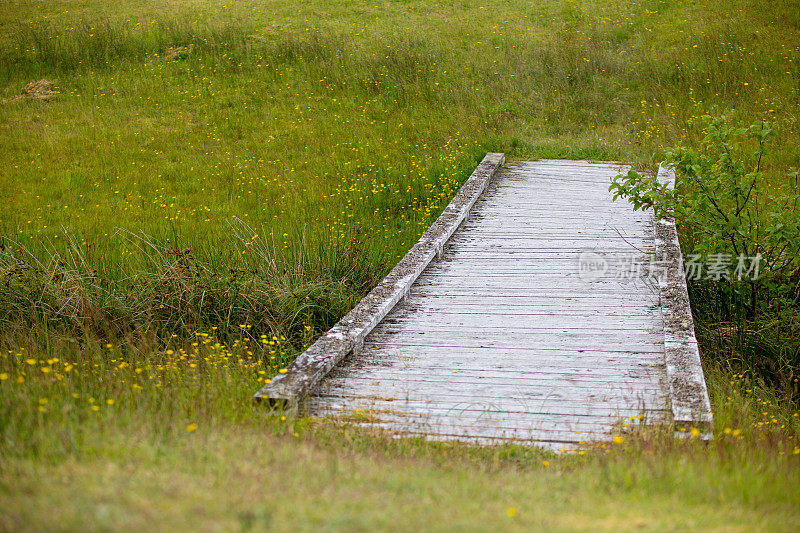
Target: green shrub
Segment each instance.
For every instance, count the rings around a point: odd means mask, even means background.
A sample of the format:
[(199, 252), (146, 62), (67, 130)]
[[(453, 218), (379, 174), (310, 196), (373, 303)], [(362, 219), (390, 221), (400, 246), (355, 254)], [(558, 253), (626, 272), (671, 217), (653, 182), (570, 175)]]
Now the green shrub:
[(726, 117), (705, 115), (705, 135), (698, 148), (682, 146), (667, 150), (665, 163), (674, 167), (676, 178), (675, 188), (634, 171), (616, 177), (610, 187), (615, 200), (620, 197), (628, 198), (635, 210), (652, 208), (660, 219), (673, 211), (679, 225), (689, 238), (683, 238), (685, 253), (698, 254), (708, 260), (728, 260), (734, 268), (716, 279), (730, 293), (731, 301), (751, 318), (766, 306), (776, 309), (794, 309), (800, 299), (798, 284), (800, 241), (800, 191), (798, 170), (792, 169), (785, 178), (767, 179), (764, 168), (768, 155), (767, 146), (774, 134), (769, 122), (759, 121), (745, 128)]

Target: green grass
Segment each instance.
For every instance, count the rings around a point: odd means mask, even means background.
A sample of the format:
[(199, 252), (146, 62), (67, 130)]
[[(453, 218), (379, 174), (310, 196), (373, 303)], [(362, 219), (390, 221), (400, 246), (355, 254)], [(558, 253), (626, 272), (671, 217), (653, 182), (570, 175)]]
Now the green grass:
[[(666, 1), (340, 2), (18, 1), (0, 4), (0, 355), (0, 529), (290, 529), (653, 529), (790, 529), (798, 524), (797, 377), (796, 316), (769, 317), (759, 324), (721, 324), (711, 291), (692, 289), (714, 411), (716, 440), (707, 446), (656, 433), (626, 436), (623, 445), (555, 458), (525, 447), (480, 448), (394, 440), (326, 422), (280, 418), (250, 404), (251, 394), (358, 301), (427, 228), (487, 151), (505, 151), (510, 158), (553, 157), (626, 160), (651, 169), (669, 144), (695, 144), (702, 133), (699, 117), (712, 110), (730, 111), (744, 122), (768, 117), (778, 130), (766, 171), (775, 177), (800, 164), (798, 118), (800, 103), (800, 3)], [(45, 78), (55, 84), (52, 99), (20, 97), (26, 84)]]
[(698, 529), (738, 531), (795, 529), (798, 523), (797, 461), (752, 462), (752, 447), (746, 452), (729, 443), (710, 452), (694, 445), (655, 456), (647, 446), (635, 451), (613, 452), (604, 458), (543, 458), (512, 448), (502, 448), (477, 459), (461, 447), (398, 446), (381, 440), (365, 448), (341, 435), (279, 436), (256, 427), (224, 427), (202, 428), (164, 443), (126, 437), (110, 431), (96, 433), (107, 441), (107, 452), (49, 466), (32, 460), (15, 462), (2, 481), (13, 485), (1, 523), (10, 529), (46, 530), (111, 529), (286, 530), (460, 530), (651, 531)]
[(716, 416), (716, 440), (708, 444), (653, 431), (637, 435), (622, 432), (625, 442), (579, 453), (556, 456), (523, 446), (479, 447), (393, 439), (326, 422), (273, 418), (246, 403), (249, 392), (238, 371), (202, 373), (203, 382), (192, 381), (186, 369), (163, 382), (161, 399), (149, 390), (123, 392), (111, 407), (99, 396), (100, 410), (90, 412), (88, 398), (56, 397), (47, 405), (48, 413), (21, 412), (12, 415), (27, 424), (33, 434), (17, 444), (26, 450), (6, 450), (0, 473), (0, 528), (7, 530), (128, 530), (133, 529), (266, 530), (453, 530), (646, 530), (685, 529), (790, 531), (800, 523), (798, 492), (800, 457), (796, 438), (798, 415), (784, 412), (769, 391), (743, 379), (725, 383), (715, 369), (709, 373)]

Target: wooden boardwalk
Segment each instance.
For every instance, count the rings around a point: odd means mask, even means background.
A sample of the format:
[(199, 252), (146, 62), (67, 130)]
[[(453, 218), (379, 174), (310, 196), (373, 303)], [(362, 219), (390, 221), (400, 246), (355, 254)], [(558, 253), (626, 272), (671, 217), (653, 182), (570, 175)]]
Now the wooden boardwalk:
[[(352, 345), (339, 348), (322, 371), (308, 362), (326, 358), (324, 352), (313, 351), (286, 374), (316, 373), (312, 385), (296, 388), (296, 394), (309, 414), (341, 417), (352, 422), (408, 435), (489, 443), (507, 440), (533, 442), (556, 449), (571, 447), (583, 441), (608, 439), (619, 431), (618, 423), (673, 423), (707, 426), (711, 416), (689, 314), (683, 277), (673, 272), (673, 281), (665, 277), (668, 248), (678, 245), (668, 221), (660, 236), (651, 212), (634, 212), (625, 201), (612, 202), (608, 187), (612, 176), (627, 169), (618, 165), (570, 161), (536, 161), (495, 167), (479, 191), (467, 191), (472, 200), (462, 220), (451, 217), (452, 230), (414, 276), (397, 277), (392, 287), (405, 284), (395, 302), (381, 308), (367, 328), (334, 328), (331, 343), (353, 335)], [(259, 393), (265, 397), (293, 399), (284, 385), (299, 383), (284, 373)], [(665, 298), (677, 300), (665, 307)]]

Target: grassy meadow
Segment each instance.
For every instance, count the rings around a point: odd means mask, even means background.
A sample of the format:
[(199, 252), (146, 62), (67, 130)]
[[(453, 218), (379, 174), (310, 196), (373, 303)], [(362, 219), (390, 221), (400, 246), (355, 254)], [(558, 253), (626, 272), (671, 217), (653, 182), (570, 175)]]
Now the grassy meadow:
[(489, 448), (395, 440), (321, 420), (286, 418), (251, 404), (250, 395), (352, 307), (403, 255), (437, 216), (487, 151), (505, 152), (509, 160), (548, 157), (627, 161), (652, 170), (670, 145), (699, 143), (705, 113), (725, 111), (744, 122), (769, 119), (777, 132), (763, 169), (777, 181), (800, 162), (800, 2), (563, 0), (485, 2), (461, 1), (335, 1), (9, 0), (0, 3), (0, 381), (0, 530), (155, 529), (244, 530), (502, 529), (605, 530), (646, 529), (788, 530), (800, 526), (799, 320), (796, 308), (749, 322), (725, 320), (707, 287), (692, 288), (698, 333), (715, 414), (715, 440), (707, 445), (657, 428), (639, 433), (620, 427), (621, 442), (558, 456), (521, 446)]

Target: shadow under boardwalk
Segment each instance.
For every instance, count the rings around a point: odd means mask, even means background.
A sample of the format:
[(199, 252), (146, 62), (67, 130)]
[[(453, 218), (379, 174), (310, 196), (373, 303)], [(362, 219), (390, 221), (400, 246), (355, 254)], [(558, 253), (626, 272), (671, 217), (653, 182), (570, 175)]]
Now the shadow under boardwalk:
[[(325, 353), (348, 336), (360, 318), (355, 310), (322, 339), (289, 370), (258, 394), (286, 398), (284, 390), (307, 388), (303, 405), (307, 414), (341, 417), (349, 422), (407, 435), (485, 443), (513, 440), (532, 442), (555, 449), (567, 449), (586, 441), (609, 440), (625, 424), (673, 422), (674, 414), (684, 407), (683, 419), (694, 420), (695, 405), (700, 405), (699, 422), (709, 422), (710, 410), (697, 354), (687, 300), (677, 302), (678, 310), (665, 313), (661, 299), (670, 287), (652, 266), (663, 238), (651, 212), (634, 212), (626, 201), (613, 202), (608, 188), (612, 177), (628, 168), (615, 164), (547, 160), (506, 165), (500, 159), (472, 200), (437, 246), (417, 277), (404, 278), (409, 285), (372, 322), (360, 329), (362, 336), (339, 351), (338, 359), (327, 361)], [(687, 407), (670, 397), (688, 391), (698, 399)], [(685, 292), (680, 253), (677, 247), (677, 288)], [(400, 276), (388, 275), (390, 288), (401, 285)], [(670, 354), (689, 353), (688, 365)], [(309, 386), (302, 380), (319, 375)]]
[(330, 373), (306, 404), (311, 414), (336, 414), (390, 430), (472, 440), (517, 439), (555, 445), (607, 438), (617, 420), (643, 416), (649, 421), (663, 420), (668, 411), (663, 326), (657, 281), (649, 278), (645, 269), (655, 252), (654, 221), (650, 213), (634, 212), (626, 201), (613, 203), (608, 188), (611, 177), (623, 170), (620, 166), (563, 161), (539, 161), (510, 166), (500, 170), (471, 211), (469, 218), (449, 240), (441, 259), (428, 266), (407, 295), (367, 337), (363, 346)]

